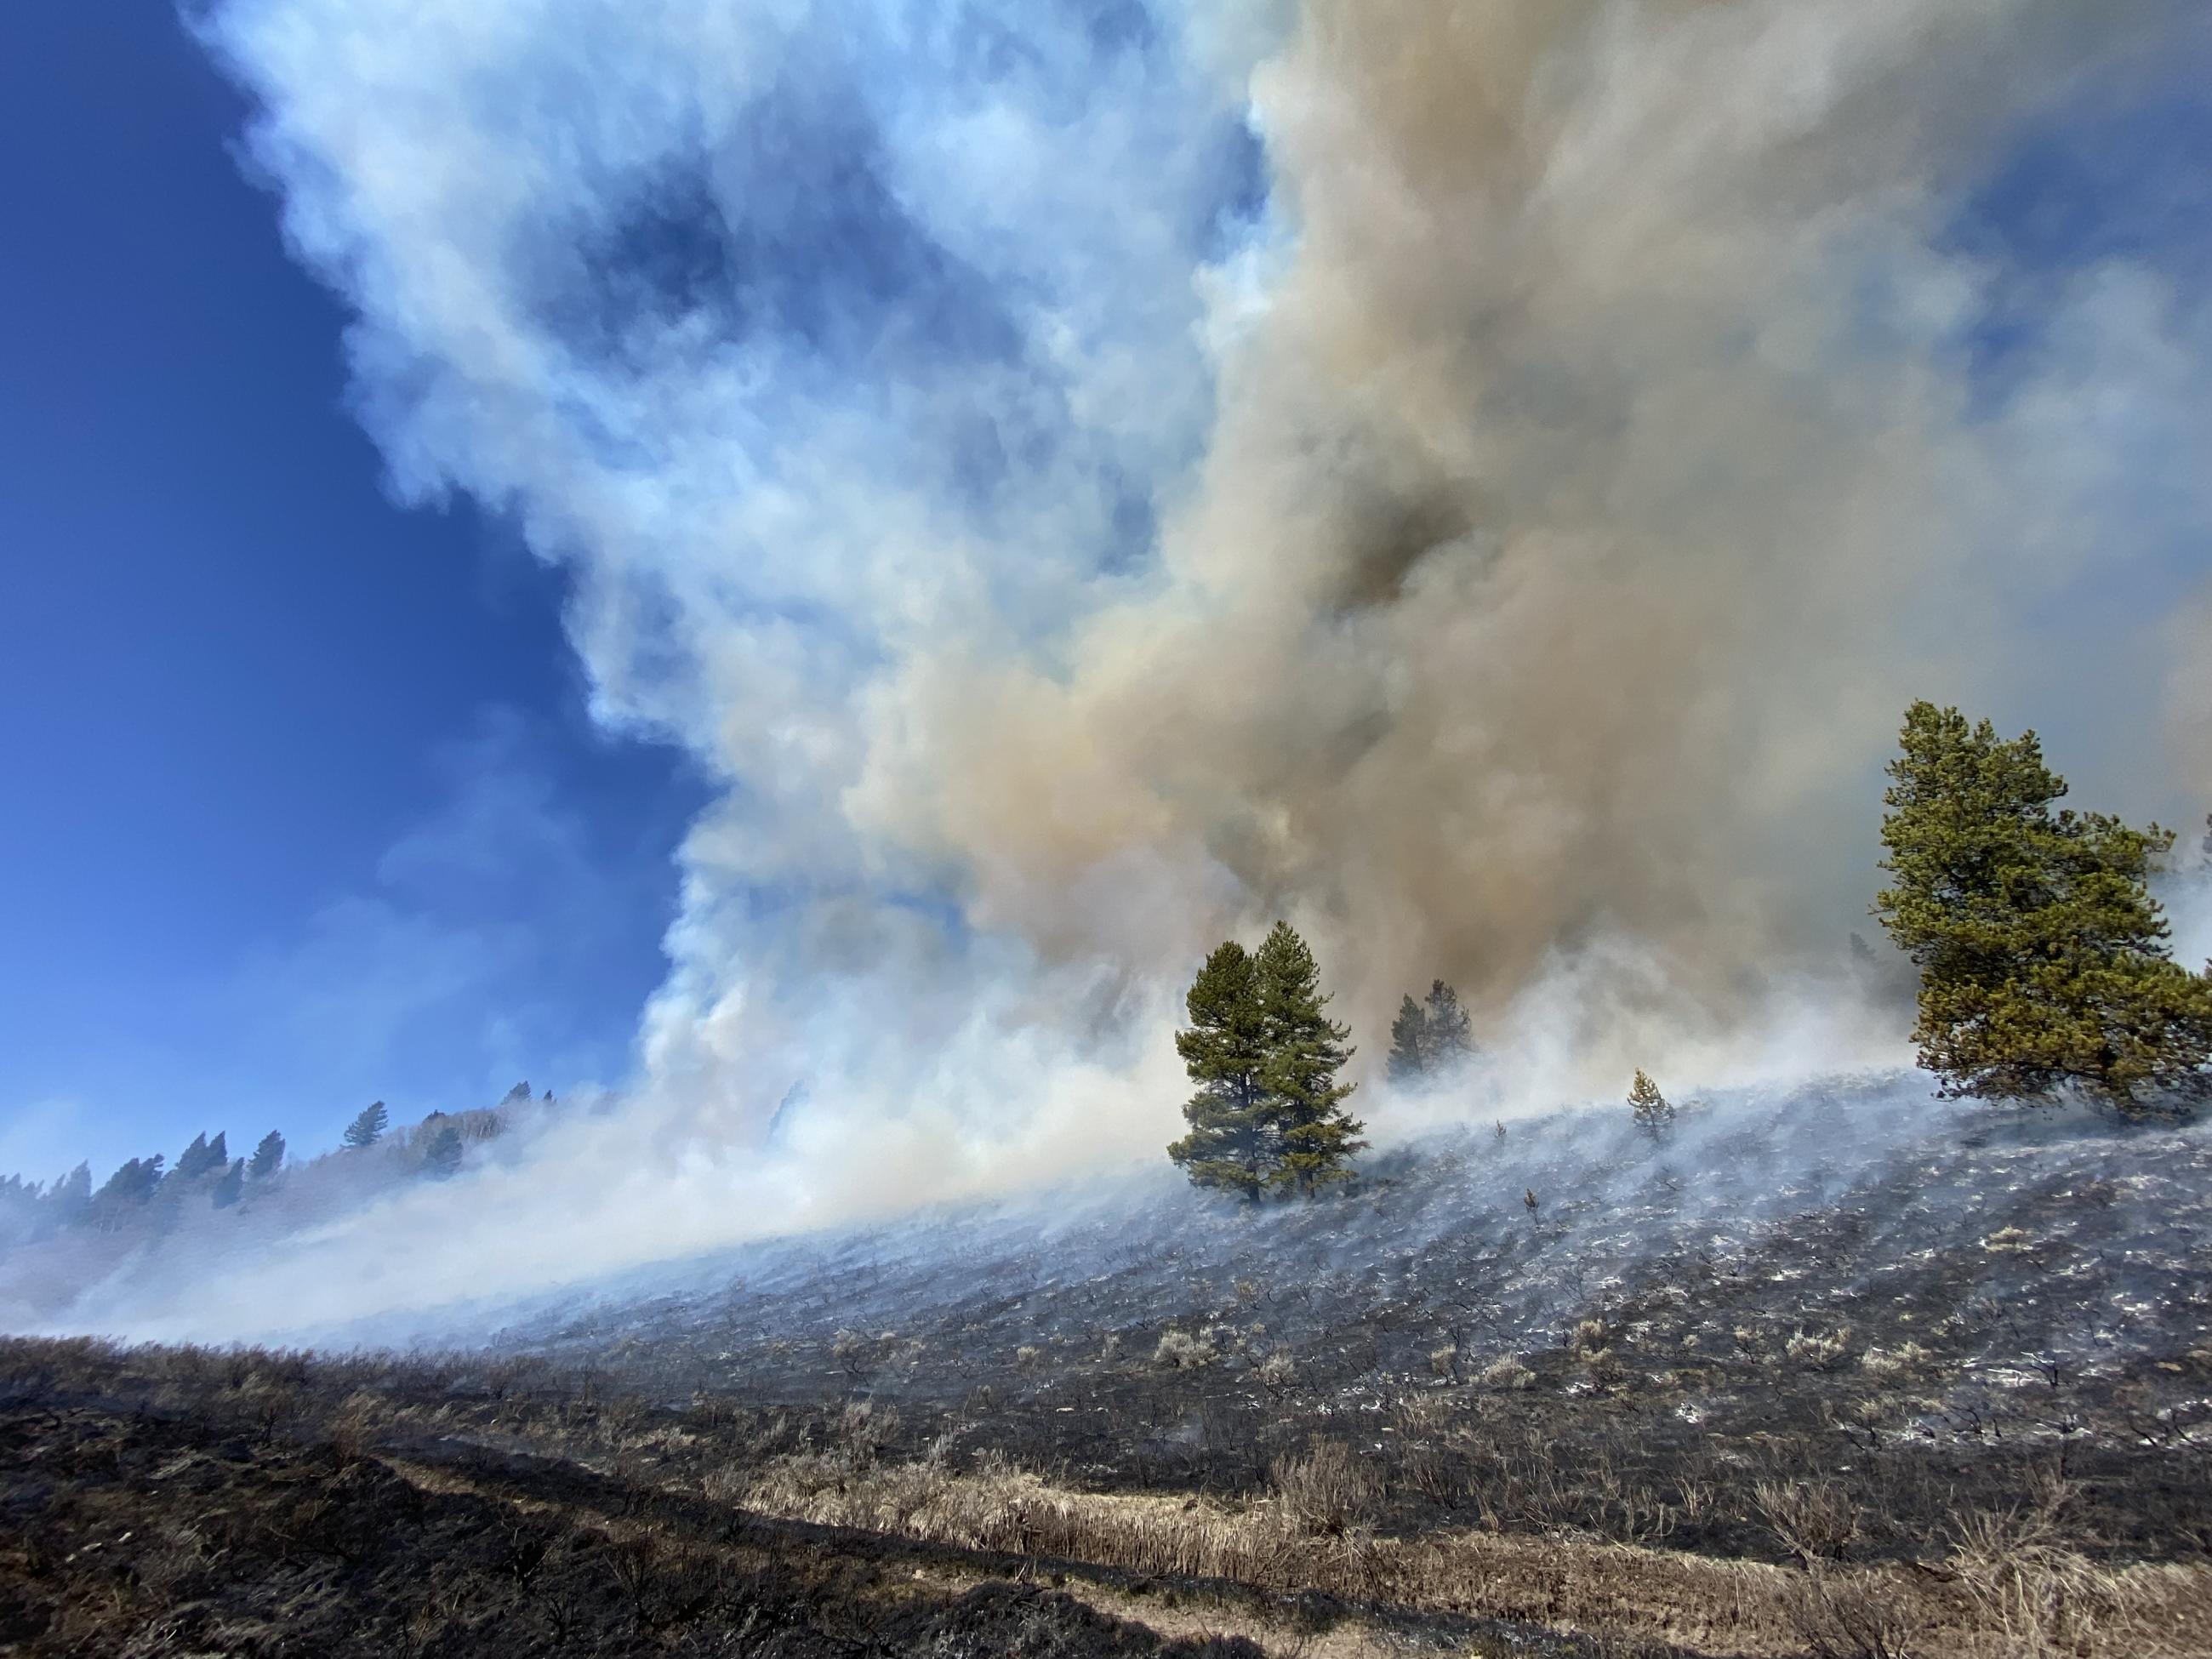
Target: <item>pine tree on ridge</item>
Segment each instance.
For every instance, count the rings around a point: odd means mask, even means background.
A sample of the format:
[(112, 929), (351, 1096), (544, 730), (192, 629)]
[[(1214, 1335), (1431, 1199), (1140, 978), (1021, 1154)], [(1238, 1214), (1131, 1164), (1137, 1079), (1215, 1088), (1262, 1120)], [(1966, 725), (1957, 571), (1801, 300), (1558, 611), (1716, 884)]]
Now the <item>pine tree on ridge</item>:
[(1339, 1082), (1337, 1074), (1353, 1054), (1348, 1028), (1327, 1018), (1328, 994), (1321, 990), (1318, 967), (1304, 939), (1285, 922), (1279, 921), (1254, 957), (1266, 1058), (1260, 1078), (1281, 1146), (1268, 1184), (1310, 1196), (1322, 1187), (1350, 1178), (1348, 1158), (1368, 1144), (1358, 1138), (1364, 1126), (1339, 1108), (1358, 1085)]
[(286, 1150), (286, 1140), (280, 1132), (271, 1130), (262, 1138), (252, 1156), (249, 1165), (249, 1175), (256, 1181), (266, 1180), (276, 1174), (282, 1167)]
[(384, 1103), (377, 1100), (366, 1108), (349, 1122), (342, 1137), (343, 1145), (349, 1149), (362, 1150), (376, 1144), (382, 1137), (388, 1125), (389, 1115)]
[(1185, 999), (1191, 1027), (1176, 1034), (1176, 1048), (1198, 1090), (1182, 1109), (1191, 1131), (1168, 1148), (1170, 1158), (1186, 1170), (1194, 1183), (1256, 1199), (1262, 1191), (1274, 1157), (1273, 1128), (1265, 1116), (1260, 1074), (1266, 1058), (1254, 958), (1232, 939), (1211, 952)]

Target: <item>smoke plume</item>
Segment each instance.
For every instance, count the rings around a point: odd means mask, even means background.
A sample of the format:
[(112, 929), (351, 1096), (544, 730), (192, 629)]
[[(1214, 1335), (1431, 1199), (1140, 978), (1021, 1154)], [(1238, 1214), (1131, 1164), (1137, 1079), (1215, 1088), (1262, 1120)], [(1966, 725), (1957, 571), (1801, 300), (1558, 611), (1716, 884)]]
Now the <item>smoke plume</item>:
[[(1978, 230), (1978, 203), (2027, 147), (2179, 87), (2205, 32), (2181, 0), (1298, 0), (670, 4), (222, 0), (199, 27), (265, 111), (250, 140), (299, 254), (350, 301), (357, 404), (406, 500), (462, 491), (512, 519), (575, 584), (571, 629), (605, 721), (680, 740), (725, 787), (683, 851), (684, 902), (621, 1133), (655, 1155), (636, 1182), (477, 1176), (483, 1227), (521, 1233), (548, 1194), (624, 1260), (837, 1212), (1158, 1152), (1181, 1091), (1165, 1039), (1179, 988), (1207, 945), (1285, 915), (1309, 933), (1370, 1059), (1399, 994), (1444, 975), (1476, 1006), (1480, 1034), (1547, 1088), (1603, 1087), (1670, 1054), (1719, 1070), (1784, 1030), (1796, 1060), (1871, 893), (1879, 766), (1910, 696), (1954, 700), (2097, 742), (2070, 770), (2129, 811), (2173, 805), (2158, 711), (2188, 740), (2194, 638), (2110, 597), (2165, 592), (2209, 503), (2179, 459), (2208, 453), (2205, 296), (2143, 247), (2056, 261)], [(510, 1242), (515, 1283), (555, 1278), (574, 1255)], [(592, 1126), (548, 1137), (545, 1167), (589, 1169)], [(1820, 1042), (1866, 1050), (1852, 1014), (1829, 1012)]]
[[(1496, 1007), (1560, 957), (1625, 939), (1656, 959), (1658, 1011), (1670, 1024), (1751, 1012), (1777, 969), (1838, 945), (1868, 896), (1875, 773), (1911, 687), (1971, 701), (2003, 696), (2051, 598), (2142, 556), (2081, 497), (2099, 436), (2054, 406), (2062, 396), (2145, 406), (2130, 381), (2166, 296), (2129, 293), (2116, 272), (2063, 301), (2038, 383), (1991, 408), (1977, 398), (1972, 337), (2005, 272), (1943, 242), (1960, 195), (2023, 116), (2054, 106), (2160, 21), (2153, 8), (2087, 29), (2034, 5), (1388, 5), (1311, 3), (1252, 83), (1291, 246), (1251, 326), (1219, 356), (1220, 408), (1190, 504), (1167, 524), (1156, 583), (1084, 615), (1050, 658), (933, 641), (876, 691), (858, 811), (876, 836), (927, 846), (969, 878), (968, 914), (1052, 953), (1176, 963), (1232, 921), (1293, 911), (1322, 933), (1370, 1030), (1401, 990), (1441, 971)], [(1130, 940), (1127, 911), (1070, 902), (1101, 877), (1127, 894), (1133, 869), (1178, 899), (1212, 878), (1216, 904), (1150, 903), (1151, 936)]]

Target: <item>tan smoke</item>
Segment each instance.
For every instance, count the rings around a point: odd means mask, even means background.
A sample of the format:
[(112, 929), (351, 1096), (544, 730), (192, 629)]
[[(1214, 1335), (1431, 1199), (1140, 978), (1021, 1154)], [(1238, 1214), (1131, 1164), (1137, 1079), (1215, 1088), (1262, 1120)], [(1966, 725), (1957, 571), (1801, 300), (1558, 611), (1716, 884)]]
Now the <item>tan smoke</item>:
[(1611, 990), (1668, 1018), (1724, 1021), (1757, 1004), (1771, 971), (1838, 954), (1871, 892), (1876, 769), (1910, 696), (1971, 697), (2022, 645), (2011, 613), (2095, 556), (2047, 484), (2042, 436), (1972, 415), (1960, 336), (1985, 273), (1940, 240), (1953, 192), (2021, 118), (2124, 46), (2153, 8), (2110, 8), (2094, 23), (2030, 0), (1313, 0), (1253, 89), (1294, 250), (1250, 317), (1224, 302), (1219, 419), (1196, 492), (1168, 522), (1163, 575), (1141, 593), (1113, 592), (1047, 653), (982, 637), (921, 648), (873, 699), (867, 765), (847, 805), (863, 825), (964, 872), (972, 921), (1035, 939), (1050, 957), (1177, 967), (1226, 930), (1286, 911), (1314, 928), (1369, 1040), (1400, 993), (1441, 973), (1493, 1007), (1560, 957), (1603, 941), (1636, 941), (1639, 971)]

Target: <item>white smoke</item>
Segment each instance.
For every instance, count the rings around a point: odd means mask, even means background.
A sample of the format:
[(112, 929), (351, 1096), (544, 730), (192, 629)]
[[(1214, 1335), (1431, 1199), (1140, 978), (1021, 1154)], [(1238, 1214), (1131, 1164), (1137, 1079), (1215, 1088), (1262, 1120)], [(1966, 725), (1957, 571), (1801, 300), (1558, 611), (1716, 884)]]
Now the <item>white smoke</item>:
[(2168, 637), (2075, 597), (2128, 588), (2212, 515), (2193, 478), (2138, 491), (2144, 458), (2208, 453), (2207, 308), (2153, 259), (2114, 256), (2035, 287), (2034, 325), (1995, 390), (1978, 379), (1977, 335), (2022, 289), (2016, 261), (1953, 234), (1968, 198), (2033, 126), (2125, 102), (2203, 44), (2180, 0), (2080, 8), (2052, 0), (1305, 0), (1304, 4), (657, 4), (227, 0), (203, 30), (266, 110), (251, 138), (299, 253), (357, 309), (349, 346), (361, 412), (408, 500), (460, 489), (509, 514), (578, 584), (571, 629), (605, 721), (675, 736), (726, 786), (684, 848), (684, 902), (627, 1110), (550, 1131), (526, 1158), (350, 1218), (185, 1322), (223, 1330), (382, 1262), (346, 1308), (532, 1285), (761, 1231), (1158, 1153), (1182, 1090), (1165, 1036), (1198, 952), (1283, 914), (1310, 933), (1371, 1057), (1399, 993), (1442, 973), (1470, 994), (1495, 1056), (1480, 1110), (1612, 1084), (1638, 1061), (1717, 1079), (1896, 1049), (1827, 973), (1869, 897), (1878, 768), (1907, 699), (1928, 694), (2101, 740), (2076, 782), (2167, 808), (2155, 710), (2188, 739), (2193, 632)]

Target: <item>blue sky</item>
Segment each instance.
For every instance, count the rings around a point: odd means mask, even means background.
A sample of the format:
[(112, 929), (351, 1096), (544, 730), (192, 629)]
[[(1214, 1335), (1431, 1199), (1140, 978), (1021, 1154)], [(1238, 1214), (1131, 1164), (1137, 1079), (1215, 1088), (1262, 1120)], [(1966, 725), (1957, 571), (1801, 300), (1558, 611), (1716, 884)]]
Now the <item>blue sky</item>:
[(699, 796), (670, 750), (598, 735), (561, 628), (562, 580), (460, 496), (443, 509), (400, 509), (382, 488), (380, 458), (346, 407), (339, 305), (283, 252), (275, 199), (246, 180), (234, 152), (246, 106), (160, 0), (30, 0), (0, 15), (0, 1164), (44, 1176), (57, 1159), (169, 1153), (202, 1127), (252, 1138), (271, 1126), (313, 1148), (373, 1094), (405, 1115), (479, 1101), (523, 1075), (542, 1087), (620, 1077), (675, 898), (671, 851)]

